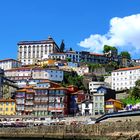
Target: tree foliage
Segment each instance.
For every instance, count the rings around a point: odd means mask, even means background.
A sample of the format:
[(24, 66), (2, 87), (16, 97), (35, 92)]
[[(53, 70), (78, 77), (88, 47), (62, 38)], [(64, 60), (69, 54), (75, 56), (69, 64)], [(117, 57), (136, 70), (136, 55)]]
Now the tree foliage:
[(89, 69), (90, 72), (93, 72), (94, 70), (94, 69), (103, 67), (103, 65), (102, 64), (98, 64), (88, 63), (87, 65)]
[(128, 59), (131, 59), (131, 56), (129, 52), (125, 51), (124, 51), (119, 54), (121, 55), (119, 56), (124, 57)]
[(70, 47), (69, 51), (73, 51), (74, 50)]
[(137, 80), (135, 83), (136, 86), (128, 90), (129, 98), (131, 99), (132, 98), (136, 99), (140, 99), (140, 80)]
[(137, 98), (137, 99), (133, 97), (128, 97), (126, 98), (121, 100), (125, 106), (126, 105), (130, 104), (134, 105), (138, 103), (140, 103), (140, 98)]
[(104, 47), (103, 52), (106, 53), (108, 53), (111, 49), (112, 51), (115, 50), (117, 51), (117, 49), (118, 48), (107, 45), (104, 45)]
[(68, 72), (64, 72), (64, 79), (62, 83), (63, 86), (74, 85), (78, 87), (79, 89), (84, 90), (85, 89), (83, 83), (83, 77), (78, 75), (77, 74), (77, 73), (73, 71), (69, 73)]
[(64, 40), (62, 40), (60, 47), (60, 52), (64, 52), (65, 48)]

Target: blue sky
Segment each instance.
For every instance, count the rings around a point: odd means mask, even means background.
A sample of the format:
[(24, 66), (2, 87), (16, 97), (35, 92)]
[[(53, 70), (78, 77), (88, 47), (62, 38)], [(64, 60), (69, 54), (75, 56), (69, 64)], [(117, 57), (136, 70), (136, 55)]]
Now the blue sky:
[[(135, 23), (140, 23), (139, 17), (140, 9), (140, 0), (11, 0), (0, 0), (0, 5), (0, 59), (11, 58), (17, 58), (17, 42), (24, 40), (36, 40), (47, 39), (50, 34), (59, 46), (63, 38), (67, 49), (71, 47), (76, 50), (88, 50), (100, 53), (102, 49), (103, 44), (115, 45), (120, 50), (126, 50), (132, 53), (133, 58), (140, 58), (139, 54), (140, 52), (140, 42), (137, 40), (140, 40), (140, 24), (135, 25)], [(123, 34), (120, 30), (124, 30)], [(126, 28), (124, 28), (129, 25), (132, 25)], [(119, 35), (122, 38), (118, 38)], [(129, 23), (133, 20), (134, 22)]]

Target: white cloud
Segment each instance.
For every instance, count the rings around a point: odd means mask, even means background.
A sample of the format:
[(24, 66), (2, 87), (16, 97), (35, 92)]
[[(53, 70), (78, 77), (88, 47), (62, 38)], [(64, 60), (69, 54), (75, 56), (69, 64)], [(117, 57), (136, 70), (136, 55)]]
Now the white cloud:
[(110, 27), (109, 31), (105, 34), (103, 35), (97, 34), (89, 35), (91, 36), (85, 39), (79, 43), (77, 44), (84, 48), (90, 51), (93, 51), (98, 53), (102, 52), (103, 48), (103, 47), (105, 44), (115, 46), (119, 48), (120, 50), (129, 51), (134, 55), (136, 53), (140, 52), (140, 14), (136, 14), (136, 15), (127, 16), (122, 18), (116, 17), (115, 17), (110, 20)]

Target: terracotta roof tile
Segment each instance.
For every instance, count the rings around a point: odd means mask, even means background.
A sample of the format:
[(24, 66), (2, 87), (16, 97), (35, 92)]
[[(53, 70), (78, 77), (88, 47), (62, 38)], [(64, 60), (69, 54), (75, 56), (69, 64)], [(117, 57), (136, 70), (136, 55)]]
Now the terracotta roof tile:
[(113, 72), (121, 71), (125, 71), (130, 70), (140, 69), (140, 66), (137, 66), (133, 67), (121, 68), (114, 71)]

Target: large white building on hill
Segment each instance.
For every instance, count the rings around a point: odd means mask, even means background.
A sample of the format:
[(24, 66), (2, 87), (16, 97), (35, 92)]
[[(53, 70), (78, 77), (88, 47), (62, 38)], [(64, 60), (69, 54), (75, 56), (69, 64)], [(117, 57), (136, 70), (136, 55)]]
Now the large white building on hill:
[(34, 64), (37, 63), (38, 60), (41, 60), (45, 58), (48, 58), (51, 53), (54, 53), (59, 52), (59, 48), (55, 42), (51, 37), (47, 37), (49, 38), (47, 40), (35, 41), (20, 41), (18, 44), (18, 60), (22, 62), (23, 66), (24, 65)]
[(140, 79), (140, 66), (137, 66), (135, 67), (121, 68), (112, 72), (112, 89), (116, 90), (116, 91), (120, 90), (129, 89), (135, 86), (135, 82), (139, 79)]

